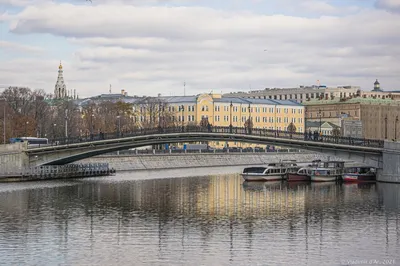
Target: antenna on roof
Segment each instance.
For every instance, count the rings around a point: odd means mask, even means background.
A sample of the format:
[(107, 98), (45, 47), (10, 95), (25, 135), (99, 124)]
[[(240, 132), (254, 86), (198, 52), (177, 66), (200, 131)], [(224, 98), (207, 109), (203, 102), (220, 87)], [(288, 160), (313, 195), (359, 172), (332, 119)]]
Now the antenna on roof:
[(184, 80), (184, 96), (186, 96), (186, 87), (185, 89), (186, 85), (186, 82)]
[(112, 91), (112, 87), (110, 83), (109, 91), (110, 95)]

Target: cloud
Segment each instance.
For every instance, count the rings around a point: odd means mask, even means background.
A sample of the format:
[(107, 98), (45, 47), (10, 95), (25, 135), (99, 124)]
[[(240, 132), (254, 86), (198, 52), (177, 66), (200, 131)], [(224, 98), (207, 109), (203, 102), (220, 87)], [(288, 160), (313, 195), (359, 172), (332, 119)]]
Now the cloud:
[(11, 52), (15, 52), (32, 53), (36, 54), (38, 53), (42, 53), (43, 51), (43, 49), (39, 47), (26, 45), (20, 44), (15, 42), (3, 41), (0, 40), (0, 47), (5, 50), (7, 50)]
[[(318, 80), (328, 85), (359, 85), (371, 90), (375, 78), (379, 78), (384, 88), (398, 89), (396, 76), (400, 70), (398, 62), (400, 58), (400, 38), (397, 33), (400, 23), (397, 15), (380, 10), (361, 10), (355, 14), (340, 17), (328, 16), (312, 18), (278, 15), (265, 15), (248, 11), (239, 12), (219, 10), (207, 7), (190, 7), (140, 6), (115, 4), (105, 5), (80, 5), (51, 3), (27, 7), (15, 14), (5, 13), (2, 18), (10, 23), (10, 31), (17, 35), (49, 34), (66, 41), (73, 49), (70, 58), (65, 59), (65, 79), (68, 86), (89, 95), (107, 91), (109, 84), (116, 88), (125, 88), (132, 94), (180, 94), (182, 85), (185, 80), (188, 93), (198, 93), (212, 90), (217, 91), (246, 90), (250, 88), (281, 87), (311, 84)], [(34, 69), (24, 77), (24, 82), (52, 91), (56, 78), (57, 60), (44, 60), (45, 67)], [(22, 81), (20, 75), (6, 76), (6, 83), (15, 84)], [(21, 67), (20, 62), (10, 59), (7, 63), (9, 69)], [(33, 59), (23, 65), (27, 68), (35, 64)], [(35, 75), (39, 70), (43, 79), (39, 82)], [(7, 70), (0, 68), (0, 74)]]
[(395, 12), (400, 12), (400, 1), (398, 0), (377, 0), (375, 6), (376, 4), (376, 7), (390, 11)]

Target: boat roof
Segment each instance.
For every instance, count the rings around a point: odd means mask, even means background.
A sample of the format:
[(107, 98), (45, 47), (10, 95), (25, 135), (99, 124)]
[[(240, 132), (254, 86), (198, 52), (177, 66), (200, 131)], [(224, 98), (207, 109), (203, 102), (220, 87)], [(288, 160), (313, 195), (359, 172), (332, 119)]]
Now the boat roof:
[(344, 168), (377, 168), (372, 166), (358, 165), (354, 165), (352, 166), (348, 166)]

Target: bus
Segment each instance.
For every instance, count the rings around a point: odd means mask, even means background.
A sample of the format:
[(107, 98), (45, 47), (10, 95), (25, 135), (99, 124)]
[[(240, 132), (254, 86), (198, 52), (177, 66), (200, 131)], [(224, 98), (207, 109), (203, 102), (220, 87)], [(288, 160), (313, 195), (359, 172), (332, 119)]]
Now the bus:
[(12, 138), (10, 139), (10, 143), (25, 142), (27, 142), (29, 146), (34, 146), (32, 145), (38, 146), (42, 146), (48, 145), (48, 139), (46, 138), (27, 137), (18, 137), (16, 138)]

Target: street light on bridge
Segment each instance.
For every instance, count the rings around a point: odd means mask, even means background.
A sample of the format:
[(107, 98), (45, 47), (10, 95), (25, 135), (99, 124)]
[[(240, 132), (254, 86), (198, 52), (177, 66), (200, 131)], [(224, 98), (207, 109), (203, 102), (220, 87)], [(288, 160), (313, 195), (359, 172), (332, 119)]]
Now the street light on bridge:
[(181, 114), (181, 120), (182, 124), (181, 122), (182, 132), (184, 131), (184, 105), (181, 105), (180, 108), (182, 113)]
[(230, 130), (231, 135), (233, 130), (232, 129), (233, 126), (232, 123), (232, 112), (233, 104), (231, 100), (230, 105), (230, 127), (229, 125), (230, 129)]
[(388, 119), (386, 114), (384, 121), (385, 119), (385, 139), (387, 139), (387, 121)]
[(118, 114), (116, 118), (118, 119), (118, 137), (120, 137), (121, 133), (121, 116), (119, 115)]
[(3, 144), (6, 145), (6, 98), (1, 98), (0, 100), (4, 101), (3, 102)]
[(395, 142), (397, 139), (397, 125), (399, 121), (399, 120), (398, 116), (396, 116), (395, 123), (395, 129), (394, 136), (395, 134), (394, 138)]
[(321, 109), (320, 108), (318, 112), (319, 116), (320, 120), (319, 118), (320, 121), (319, 126), (319, 133), (321, 136), (322, 128), (322, 114)]

